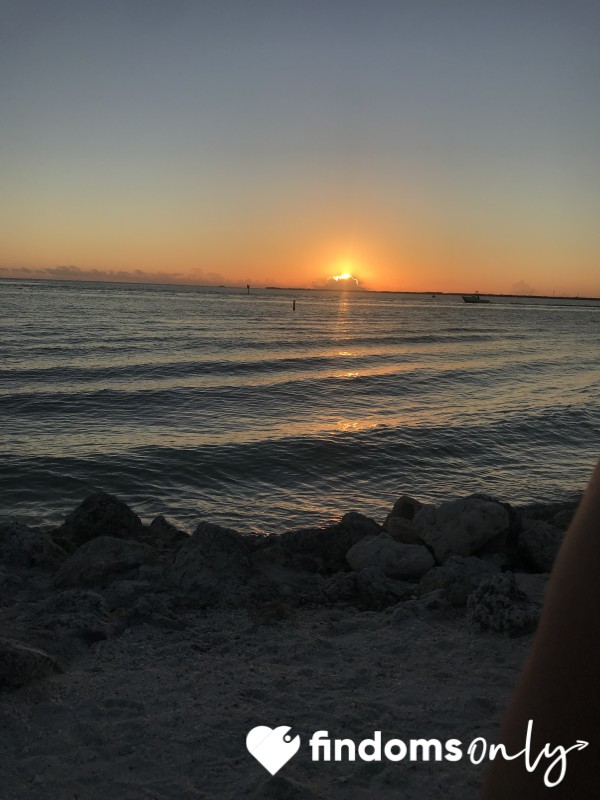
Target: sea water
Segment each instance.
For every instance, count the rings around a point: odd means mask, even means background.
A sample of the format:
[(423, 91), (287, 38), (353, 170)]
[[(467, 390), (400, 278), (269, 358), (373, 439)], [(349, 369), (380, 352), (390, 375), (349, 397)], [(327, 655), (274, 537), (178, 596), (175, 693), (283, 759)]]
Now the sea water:
[(349, 510), (359, 510), (381, 521), (399, 494), (408, 493), (426, 502), (482, 491), (514, 503), (568, 499), (582, 489), (598, 455), (600, 438), (598, 346), (600, 301), (493, 298), (489, 305), (466, 305), (460, 296), (274, 290), (196, 287), (0, 280), (2, 311), (0, 322), (0, 513), (17, 514), (32, 522), (54, 523), (92, 491), (101, 489), (119, 495), (146, 519), (161, 512), (188, 530), (201, 518), (247, 530), (277, 531), (326, 522)]

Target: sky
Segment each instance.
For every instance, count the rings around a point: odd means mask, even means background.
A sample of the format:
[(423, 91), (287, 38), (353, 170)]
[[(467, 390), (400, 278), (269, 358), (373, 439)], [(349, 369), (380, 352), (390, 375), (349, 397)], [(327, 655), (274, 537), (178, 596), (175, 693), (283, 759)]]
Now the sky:
[(400, 291), (482, 291), (600, 296), (600, 46), (600, 4), (593, 0), (245, 0), (0, 0), (0, 276), (58, 277), (314, 287), (336, 274), (350, 273), (366, 288)]

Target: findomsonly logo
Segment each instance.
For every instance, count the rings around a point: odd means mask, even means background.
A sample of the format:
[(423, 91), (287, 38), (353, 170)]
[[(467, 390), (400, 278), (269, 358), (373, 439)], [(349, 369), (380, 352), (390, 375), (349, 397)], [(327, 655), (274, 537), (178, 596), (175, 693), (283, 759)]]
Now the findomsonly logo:
[[(532, 740), (533, 720), (529, 720), (526, 732), (524, 747), (515, 753), (509, 753), (504, 744), (490, 744), (482, 737), (477, 737), (467, 744), (458, 739), (439, 740), (435, 738), (402, 740), (397, 738), (384, 740), (381, 731), (375, 731), (372, 738), (367, 738), (357, 742), (347, 738), (332, 738), (327, 730), (319, 730), (313, 733), (308, 743), (312, 762), (353, 762), (357, 760), (369, 762), (386, 760), (392, 762), (444, 761), (457, 762), (466, 757), (473, 765), (499, 758), (512, 761), (522, 758), (528, 772), (533, 772), (539, 767), (543, 768), (543, 780), (546, 787), (551, 788), (561, 783), (566, 776), (568, 755), (574, 751), (581, 751), (590, 743), (580, 740), (569, 746), (545, 744), (539, 752), (533, 753)], [(259, 726), (252, 729), (246, 737), (246, 745), (249, 752), (271, 775), (275, 775), (287, 762), (297, 754), (301, 746), (300, 735), (292, 736), (290, 727), (285, 725), (277, 727)]]

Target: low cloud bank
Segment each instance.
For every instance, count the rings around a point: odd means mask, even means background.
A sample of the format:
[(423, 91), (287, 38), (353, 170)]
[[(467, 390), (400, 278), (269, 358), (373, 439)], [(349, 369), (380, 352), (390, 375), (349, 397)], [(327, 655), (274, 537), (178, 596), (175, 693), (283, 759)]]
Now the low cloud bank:
[(152, 272), (140, 270), (107, 270), (92, 268), (83, 268), (73, 265), (60, 266), (43, 268), (13, 267), (0, 267), (0, 277), (9, 278), (19, 278), (65, 280), (83, 280), (109, 282), (178, 284), (233, 285), (233, 282), (225, 278), (220, 273), (206, 272), (199, 270), (189, 273)]

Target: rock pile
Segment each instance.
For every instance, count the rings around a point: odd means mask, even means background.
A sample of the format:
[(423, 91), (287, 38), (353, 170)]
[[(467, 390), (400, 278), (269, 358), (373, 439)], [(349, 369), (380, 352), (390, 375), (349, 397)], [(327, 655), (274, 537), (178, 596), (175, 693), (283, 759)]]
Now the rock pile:
[(544, 585), (575, 505), (515, 509), (486, 495), (474, 495), (429, 506), (403, 495), (395, 504), (382, 525), (354, 511), (343, 516), (339, 522), (326, 527), (295, 530), (268, 536), (244, 535), (235, 530), (202, 521), (190, 536), (160, 516), (147, 525), (124, 503), (112, 495), (97, 493), (85, 499), (56, 530), (47, 533), (12, 520), (0, 524), (0, 688), (14, 688), (63, 668), (93, 641), (117, 635), (131, 624), (150, 624), (179, 627), (184, 612), (204, 613), (215, 607), (247, 607), (258, 625), (293, 619), (294, 606), (350, 604), (363, 611), (393, 608), (394, 625), (413, 613), (466, 613), (470, 629), (517, 635), (536, 627)]

